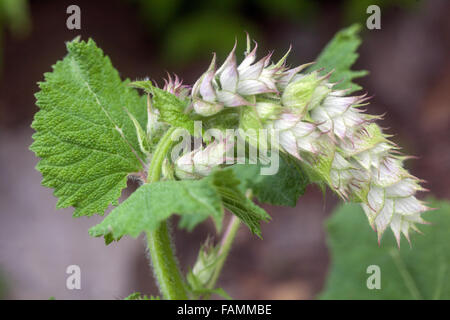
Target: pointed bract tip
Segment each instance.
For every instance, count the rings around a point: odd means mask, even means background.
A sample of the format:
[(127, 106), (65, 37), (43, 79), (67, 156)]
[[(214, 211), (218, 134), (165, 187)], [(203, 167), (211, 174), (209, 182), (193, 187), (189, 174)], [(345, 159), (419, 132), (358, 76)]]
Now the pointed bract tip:
[(411, 228), (417, 233), (421, 235), (424, 235), (424, 233), (413, 224), (412, 226), (411, 224)]
[(212, 54), (213, 56), (210, 64), (207, 70), (207, 72), (213, 70), (215, 70), (216, 64), (216, 52), (213, 52)]
[(290, 45), (287, 51), (284, 55), (274, 66), (274, 68), (280, 68), (285, 65), (286, 60), (290, 53), (292, 48), (292, 45)]
[[(335, 71), (335, 68), (334, 68), (327, 73), (321, 77), (318, 79), (322, 81), (324, 80), (328, 80)], [(336, 83), (337, 84), (343, 80), (341, 80)]]
[(395, 236), (398, 249), (402, 248), (401, 247), (401, 243), (400, 245), (401, 241), (401, 236)]
[(249, 33), (246, 31), (244, 31), (246, 35), (246, 50), (245, 55), (248, 55), (250, 53), (251, 49), (251, 41)]
[(404, 231), (404, 235), (408, 242), (409, 244), (411, 250), (412, 248), (412, 246), (410, 238), (408, 232), (405, 233)]

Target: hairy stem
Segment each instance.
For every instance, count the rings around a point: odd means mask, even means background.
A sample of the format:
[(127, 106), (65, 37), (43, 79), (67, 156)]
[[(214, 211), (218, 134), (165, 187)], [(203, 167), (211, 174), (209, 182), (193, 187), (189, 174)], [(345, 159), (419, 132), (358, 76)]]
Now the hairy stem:
[(159, 285), (160, 291), (164, 299), (173, 300), (185, 300), (187, 297), (184, 282), (175, 257), (173, 253), (170, 235), (168, 229), (167, 222), (163, 222), (157, 229), (151, 232), (147, 232), (147, 243), (152, 263), (154, 273)]
[(219, 277), (225, 262), (227, 258), (236, 235), (238, 230), (240, 226), (240, 221), (238, 217), (234, 215), (232, 215), (231, 219), (223, 236), (220, 243), (220, 247), (218, 252), (219, 260), (215, 268), (214, 273), (208, 285), (209, 289), (214, 289), (214, 288)]
[[(164, 299), (175, 300), (183, 300), (188, 298), (184, 281), (178, 266), (178, 263), (172, 249), (172, 245), (170, 235), (168, 229), (167, 222), (162, 222), (160, 226), (155, 230), (151, 232), (147, 232), (147, 243), (152, 263), (153, 270), (162, 295)], [(162, 164), (167, 153), (173, 143), (171, 136), (175, 128), (170, 128), (161, 139), (155, 151), (149, 167), (147, 183), (152, 183), (160, 180)]]
[(162, 169), (162, 165), (167, 153), (174, 142), (173, 142), (171, 137), (176, 128), (172, 127), (168, 129), (168, 130), (160, 140), (153, 155), (150, 165), (148, 169), (148, 178), (147, 176), (148, 183), (157, 182), (160, 178)]

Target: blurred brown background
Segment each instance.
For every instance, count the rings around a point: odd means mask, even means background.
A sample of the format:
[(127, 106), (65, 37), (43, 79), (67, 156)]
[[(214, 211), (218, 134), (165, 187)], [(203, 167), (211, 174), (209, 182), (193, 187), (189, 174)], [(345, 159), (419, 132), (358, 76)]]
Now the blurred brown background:
[[(388, 113), (381, 124), (407, 152), (420, 158), (407, 163), (412, 173), (428, 181), (426, 186), (438, 198), (450, 198), (450, 0), (412, 1), (405, 0), (385, 1), (309, 1), (305, 0), (253, 1), (148, 1), (144, 0), (80, 1), (32, 0), (9, 20), (1, 9), (8, 0), (0, 0), (1, 63), (0, 72), (0, 297), (11, 299), (47, 299), (52, 296), (58, 299), (120, 299), (135, 291), (157, 294), (147, 260), (143, 241), (127, 238), (105, 247), (102, 239), (88, 237), (88, 228), (101, 221), (100, 217), (72, 219), (71, 209), (55, 210), (56, 200), (49, 189), (40, 186), (41, 175), (34, 168), (38, 160), (28, 149), (32, 133), (30, 124), (37, 109), (33, 95), (38, 89), (36, 84), (58, 59), (65, 55), (65, 42), (80, 34), (85, 39), (91, 36), (110, 58), (123, 77), (134, 79), (147, 76), (160, 82), (166, 70), (177, 73), (190, 85), (206, 69), (213, 50), (223, 57), (232, 46), (235, 38), (242, 39), (246, 30), (260, 43), (260, 55), (276, 48), (275, 58), (280, 57), (291, 43), (294, 47), (288, 63), (295, 65), (312, 61), (335, 32), (353, 22), (363, 22), (363, 42), (355, 69), (368, 69), (371, 75), (357, 80), (373, 98), (368, 110), (374, 114)], [(323, 222), (339, 201), (331, 192), (324, 197), (316, 187), (310, 186), (295, 208), (265, 207), (274, 219), (263, 227), (263, 242), (252, 236), (246, 229), (241, 229), (219, 284), (234, 298), (279, 299), (313, 299), (323, 286), (329, 264)], [(201, 242), (215, 231), (207, 222), (191, 233), (174, 231), (179, 256), (184, 270), (194, 262)], [(381, 30), (366, 30), (365, 23), (367, 5), (376, 3), (382, 7)], [(80, 265), (82, 275), (82, 290), (66, 290), (66, 267), (72, 264)], [(76, 3), (81, 9), (81, 30), (67, 30), (66, 25), (66, 7)]]

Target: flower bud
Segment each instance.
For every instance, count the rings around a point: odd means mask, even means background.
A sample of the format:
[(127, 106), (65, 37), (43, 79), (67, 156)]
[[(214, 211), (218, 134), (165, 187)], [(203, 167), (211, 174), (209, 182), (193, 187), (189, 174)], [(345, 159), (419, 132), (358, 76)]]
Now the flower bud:
[(183, 179), (194, 179), (203, 177), (209, 175), (213, 168), (225, 163), (231, 159), (227, 156), (227, 152), (234, 146), (230, 141), (232, 137), (228, 137), (221, 140), (212, 142), (205, 148), (202, 147), (185, 154), (175, 161), (175, 173), (178, 178)]
[(190, 87), (182, 84), (182, 81), (176, 74), (173, 80), (170, 74), (168, 74), (168, 80), (164, 80), (165, 84), (163, 88), (163, 90), (167, 91), (175, 95), (182, 100), (183, 100), (188, 97), (188, 96), (190, 92)]
[(218, 249), (212, 246), (208, 242), (200, 248), (199, 254), (197, 259), (192, 270), (192, 274), (196, 277), (200, 285), (204, 286), (207, 285), (212, 278), (219, 258), (218, 253)]
[(282, 110), (282, 106), (278, 104), (271, 102), (257, 102), (255, 106), (256, 112), (258, 116), (263, 122), (267, 120), (276, 120), (279, 116)]
[(219, 103), (209, 102), (202, 100), (195, 100), (193, 104), (194, 109), (197, 114), (204, 116), (210, 116), (215, 114), (222, 110), (224, 106), (223, 105)]
[(293, 110), (295, 113), (302, 114), (305, 110), (308, 105), (313, 99), (316, 88), (321, 84), (321, 80), (316, 72), (312, 72), (312, 73), (297, 80), (290, 83), (286, 88), (283, 93), (281, 97), (281, 101), (283, 105)]

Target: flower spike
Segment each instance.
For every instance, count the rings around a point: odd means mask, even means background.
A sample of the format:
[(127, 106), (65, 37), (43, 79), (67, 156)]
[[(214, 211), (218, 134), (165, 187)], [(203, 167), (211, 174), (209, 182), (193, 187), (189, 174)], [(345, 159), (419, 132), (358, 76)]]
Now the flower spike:
[(252, 106), (253, 116), (240, 116), (240, 126), (244, 128), (252, 128), (256, 125), (272, 130), (278, 135), (278, 149), (300, 160), (306, 171), (314, 177), (314, 181), (327, 185), (346, 201), (360, 202), (372, 228), (376, 230), (380, 239), (386, 229), (390, 226), (398, 242), (402, 233), (409, 241), (409, 229), (417, 230), (415, 225), (425, 223), (420, 214), (430, 209), (415, 197), (417, 193), (426, 190), (420, 186), (420, 181), (408, 173), (403, 167), (403, 161), (407, 158), (400, 154), (397, 147), (374, 121), (383, 117), (367, 114), (362, 107), (367, 105), (370, 98), (367, 94), (356, 96), (348, 96), (348, 90), (334, 89), (338, 83), (330, 83), (330, 77), (334, 71), (323, 74), (323, 69), (304, 73), (305, 69), (313, 63), (304, 64), (291, 69), (286, 67), (286, 60), (292, 48), (275, 64), (270, 62), (272, 52), (259, 60), (256, 59), (257, 44), (252, 48), (250, 38), (247, 33), (247, 48), (242, 61), (238, 66), (236, 56), (236, 43), (225, 61), (219, 69), (215, 70), (215, 54), (209, 68), (194, 85), (192, 92), (192, 99), (196, 113), (203, 116), (211, 116), (228, 107), (239, 107), (250, 110), (244, 106)]

